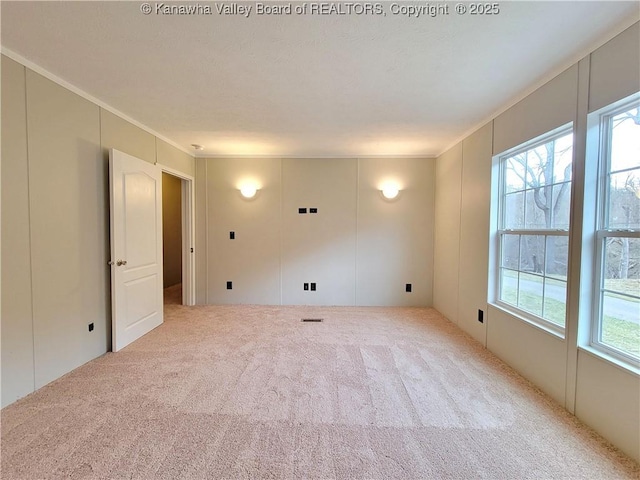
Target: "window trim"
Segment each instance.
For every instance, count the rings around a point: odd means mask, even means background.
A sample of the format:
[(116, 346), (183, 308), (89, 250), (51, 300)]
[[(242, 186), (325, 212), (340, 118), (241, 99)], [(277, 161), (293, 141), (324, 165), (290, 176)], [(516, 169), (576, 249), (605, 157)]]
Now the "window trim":
[[(564, 339), (565, 335), (567, 319), (569, 290), (568, 285), (568, 274), (566, 279), (565, 316), (564, 327), (549, 320), (504, 301), (500, 297), (502, 282), (502, 271), (505, 269), (502, 264), (503, 252), (503, 243), (502, 239), (504, 235), (516, 235), (545, 236), (545, 242), (548, 236), (562, 236), (570, 238), (569, 228), (561, 229), (554, 228), (530, 229), (523, 228), (513, 229), (500, 228), (505, 224), (505, 204), (504, 199), (507, 194), (505, 191), (506, 173), (504, 166), (506, 160), (513, 156), (539, 147), (554, 139), (560, 138), (567, 135), (572, 135), (575, 139), (575, 122), (569, 122), (536, 137), (498, 154), (493, 157), (494, 166), (497, 170), (497, 184), (494, 188), (494, 201), (496, 216), (494, 222), (493, 248), (494, 255), (490, 256), (492, 265), (490, 269), (492, 278), (490, 284), (493, 285), (492, 303), (501, 309), (529, 324), (539, 328), (548, 333)], [(552, 184), (557, 185), (568, 182), (562, 181)], [(568, 183), (573, 187), (573, 177)], [(512, 271), (521, 272), (521, 270), (507, 269)], [(544, 300), (544, 281), (543, 283), (543, 302)], [(524, 184), (523, 192), (527, 190)], [(544, 274), (541, 278), (547, 278)], [(576, 147), (572, 144), (572, 149)]]
[[(607, 207), (610, 196), (610, 175), (612, 132), (611, 122), (615, 116), (639, 105), (640, 101), (640, 92), (627, 97), (588, 114), (588, 136), (597, 136), (597, 142), (587, 144), (593, 146), (587, 152), (587, 159), (592, 158), (590, 164), (596, 163), (597, 181), (595, 196), (596, 217), (593, 224), (592, 232), (594, 257), (593, 264), (588, 266), (593, 271), (593, 280), (591, 290), (591, 309), (587, 323), (589, 329), (588, 342), (583, 348), (599, 356), (636, 372), (640, 369), (640, 356), (636, 357), (601, 341), (603, 321), (603, 302), (602, 298), (604, 290), (604, 249), (606, 238), (615, 237), (640, 239), (640, 228), (630, 229), (608, 228), (608, 217), (610, 213)], [(635, 168), (617, 171), (616, 173), (627, 171)]]

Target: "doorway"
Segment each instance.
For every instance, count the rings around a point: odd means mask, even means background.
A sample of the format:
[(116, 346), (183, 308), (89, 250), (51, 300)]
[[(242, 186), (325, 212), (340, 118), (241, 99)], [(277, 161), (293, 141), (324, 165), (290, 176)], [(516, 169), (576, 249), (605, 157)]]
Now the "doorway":
[(164, 304), (182, 304), (182, 252), (183, 248), (182, 229), (182, 180), (168, 173), (162, 172), (162, 201), (163, 235), (163, 278)]
[(159, 164), (162, 171), (163, 263), (163, 278), (164, 304), (195, 305), (194, 291), (193, 236), (193, 178)]

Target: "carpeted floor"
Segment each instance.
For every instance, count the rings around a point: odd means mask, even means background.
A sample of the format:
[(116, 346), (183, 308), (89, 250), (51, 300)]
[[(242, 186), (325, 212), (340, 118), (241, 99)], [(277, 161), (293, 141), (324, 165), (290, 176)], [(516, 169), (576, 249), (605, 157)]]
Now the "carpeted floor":
[[(167, 296), (165, 324), (118, 353), (109, 353), (76, 370), (2, 411), (2, 479), (87, 478), (131, 479), (278, 478), (400, 479), (473, 478), (512, 479), (586, 478), (590, 479), (639, 478), (640, 467), (602, 440), (432, 309), (408, 308), (375, 308), (224, 306), (182, 307), (175, 287)], [(325, 319), (320, 323), (301, 323), (303, 317)]]

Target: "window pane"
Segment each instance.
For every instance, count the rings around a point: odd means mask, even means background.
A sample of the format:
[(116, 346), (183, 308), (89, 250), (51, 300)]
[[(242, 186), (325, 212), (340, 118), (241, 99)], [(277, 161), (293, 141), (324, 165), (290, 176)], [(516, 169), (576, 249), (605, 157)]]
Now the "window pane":
[(551, 142), (535, 148), (527, 152), (527, 187), (530, 188), (537, 187), (553, 183), (553, 181), (550, 177), (553, 171), (553, 146)]
[(524, 206), (523, 201), (525, 196), (524, 192), (515, 193), (506, 195), (504, 199), (504, 229), (516, 229), (524, 227)]
[(524, 190), (524, 185), (526, 158), (522, 155), (517, 155), (519, 156), (512, 157), (506, 160), (505, 165), (505, 193)]
[(560, 229), (569, 229), (570, 209), (570, 198), (571, 194), (570, 190), (571, 188), (570, 183), (561, 183), (553, 186), (553, 198), (552, 211), (553, 211), (551, 228)]
[(545, 252), (545, 236), (522, 235), (520, 245), (520, 270), (526, 272), (533, 272), (541, 274), (543, 273), (545, 261), (544, 262)]
[(637, 299), (633, 299), (615, 294), (604, 292), (603, 299), (603, 313), (601, 333), (601, 342), (631, 355), (640, 356), (640, 303)]
[(601, 342), (615, 348), (632, 355), (640, 355), (640, 300), (631, 296), (640, 297), (640, 238), (606, 237), (605, 242), (604, 254), (605, 254), (603, 287), (613, 292), (602, 292), (602, 311)]
[(569, 181), (572, 179), (572, 171), (571, 167), (573, 158), (572, 146), (573, 142), (573, 134), (569, 134), (560, 138), (555, 141), (554, 158), (554, 183)]
[[(500, 213), (500, 230), (516, 230), (510, 234), (504, 232), (500, 236), (499, 300), (512, 305), (522, 311), (564, 327), (568, 236), (563, 234), (544, 235), (546, 230), (567, 230), (569, 225), (570, 207), (572, 152), (573, 135), (565, 130), (563, 134), (539, 144), (539, 138), (521, 146), (517, 154), (501, 158)], [(543, 293), (547, 284), (551, 286), (549, 296)], [(552, 256), (547, 260), (547, 248)]]
[(640, 239), (624, 237), (605, 237), (604, 266), (604, 288), (631, 295), (640, 296)]
[[(526, 191), (525, 207), (526, 211), (525, 218), (525, 228), (530, 229), (541, 229), (550, 228), (550, 211), (547, 207), (547, 195), (552, 196), (552, 186)], [(545, 213), (545, 209), (548, 213)]]
[(502, 266), (508, 268), (516, 270), (519, 268), (519, 253), (520, 235), (502, 235)]
[(637, 169), (610, 175), (608, 223), (609, 228), (618, 228), (623, 229), (636, 228), (640, 228), (640, 169)]
[(550, 141), (527, 152), (527, 188), (534, 188), (569, 181), (571, 180), (572, 150), (573, 134), (569, 134)]
[(546, 250), (546, 274), (549, 276), (566, 281), (567, 277), (568, 261), (568, 236), (550, 236), (545, 240), (547, 241)]
[(513, 305), (517, 305), (518, 276), (518, 272), (504, 269), (501, 269), (500, 290), (500, 300)]
[(640, 116), (639, 107), (635, 107), (627, 111), (614, 116), (611, 121), (611, 171), (617, 171), (634, 167), (640, 167)]
[(539, 316), (542, 316), (543, 295), (543, 277), (535, 275), (523, 273), (520, 273), (519, 280), (518, 305), (521, 309)]
[(550, 278), (545, 278), (544, 301), (544, 308), (543, 317), (548, 320), (556, 324), (564, 327), (566, 314), (566, 282), (561, 281)]

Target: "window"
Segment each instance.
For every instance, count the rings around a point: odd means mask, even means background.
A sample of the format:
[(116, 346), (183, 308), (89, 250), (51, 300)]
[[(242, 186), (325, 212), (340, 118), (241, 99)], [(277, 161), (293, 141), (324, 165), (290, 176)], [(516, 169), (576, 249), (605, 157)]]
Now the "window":
[(566, 126), (502, 154), (498, 157), (500, 177), (499, 187), (497, 247), (498, 281), (496, 296), (497, 303), (511, 310), (528, 320), (562, 334), (565, 324), (567, 288), (569, 228), (573, 143), (572, 126)]
[(625, 361), (638, 365), (640, 358), (640, 102), (637, 95), (633, 100), (611, 106), (592, 114), (599, 125), (599, 153), (597, 215), (595, 237), (596, 246), (595, 283), (593, 317), (591, 329), (591, 345), (601, 351)]

